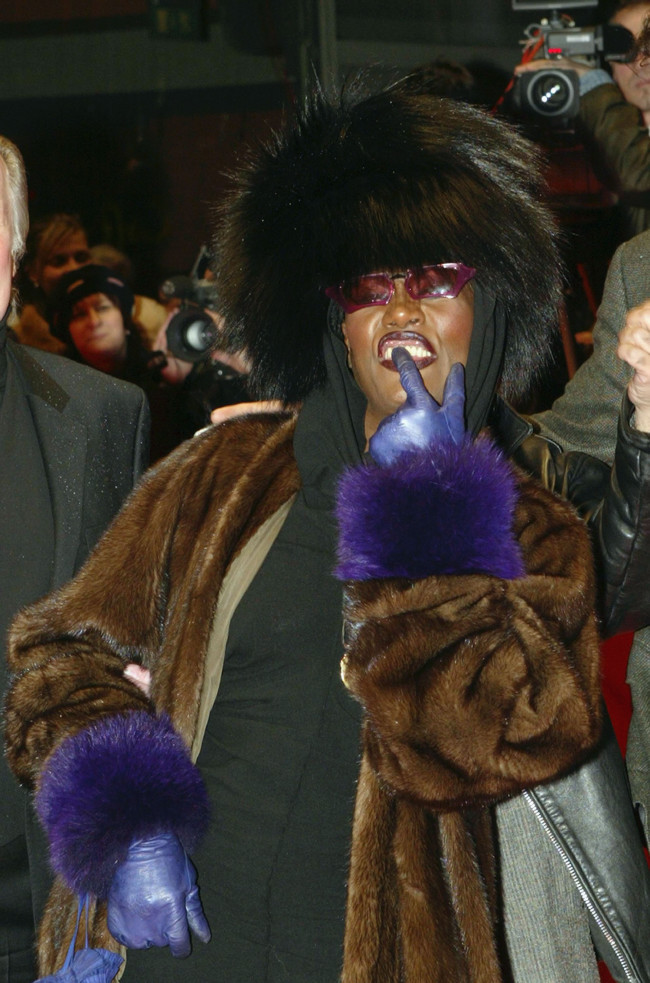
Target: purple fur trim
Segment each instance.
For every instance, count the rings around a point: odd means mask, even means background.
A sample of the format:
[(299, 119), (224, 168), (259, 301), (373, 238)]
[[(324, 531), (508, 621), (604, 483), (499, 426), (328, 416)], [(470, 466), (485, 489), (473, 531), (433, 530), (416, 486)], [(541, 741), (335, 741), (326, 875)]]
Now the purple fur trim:
[(433, 575), (480, 572), (506, 579), (521, 577), (525, 572), (520, 549), (512, 531), (513, 519), (518, 494), (515, 476), (508, 461), (489, 439), (481, 438), (472, 443), (467, 441), (458, 447), (450, 444), (409, 454), (390, 467), (362, 466), (346, 471), (340, 480), (336, 510), (339, 527), (338, 567), (335, 574), (342, 580), (361, 580), (393, 576), (415, 579)]
[(186, 746), (167, 716), (155, 717), (143, 711), (108, 716), (63, 741), (46, 762), (35, 800), (36, 809), (49, 837), (52, 863), (55, 870), (76, 893), (89, 892), (101, 898), (106, 897), (115, 870), (124, 859), (133, 838), (145, 838), (163, 832), (175, 832), (187, 851), (192, 853), (205, 832), (209, 821), (209, 802), (201, 775), (191, 760)]

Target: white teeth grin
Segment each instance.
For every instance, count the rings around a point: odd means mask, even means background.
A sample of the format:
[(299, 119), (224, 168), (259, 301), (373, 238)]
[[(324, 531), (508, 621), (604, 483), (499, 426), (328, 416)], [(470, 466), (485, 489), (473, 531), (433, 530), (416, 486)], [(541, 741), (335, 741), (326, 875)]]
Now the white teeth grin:
[(398, 347), (406, 350), (414, 360), (428, 358), (432, 357), (432, 352), (428, 349), (416, 343), (395, 342), (386, 346), (382, 352), (382, 359), (387, 360), (391, 360), (393, 351)]

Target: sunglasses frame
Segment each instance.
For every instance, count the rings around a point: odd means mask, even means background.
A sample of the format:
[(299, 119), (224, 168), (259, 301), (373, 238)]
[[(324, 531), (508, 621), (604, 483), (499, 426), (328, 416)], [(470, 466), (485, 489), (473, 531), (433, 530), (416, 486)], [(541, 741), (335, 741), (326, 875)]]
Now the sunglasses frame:
[[(389, 292), (388, 298), (357, 305), (346, 300), (343, 294), (344, 280), (336, 286), (325, 288), (324, 293), (338, 304), (347, 315), (368, 307), (386, 306), (390, 303), (395, 291), (394, 279), (404, 278), (406, 291), (413, 300), (421, 300), (442, 298), (449, 299), (455, 299), (463, 288), (476, 275), (476, 269), (461, 263), (441, 263), (428, 265), (392, 274), (380, 271), (359, 276), (353, 279), (360, 280), (367, 276), (384, 277), (389, 283)], [(453, 269), (457, 272), (458, 276), (452, 293), (418, 296), (412, 292), (409, 286), (409, 281), (416, 273), (425, 271), (431, 269)]]

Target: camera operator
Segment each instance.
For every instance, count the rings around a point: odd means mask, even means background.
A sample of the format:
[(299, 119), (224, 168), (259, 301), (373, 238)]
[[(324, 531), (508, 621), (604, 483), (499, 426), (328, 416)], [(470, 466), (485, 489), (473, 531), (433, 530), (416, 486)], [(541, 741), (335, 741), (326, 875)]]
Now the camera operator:
[[(640, 54), (630, 62), (609, 62), (612, 76), (604, 69), (571, 59), (536, 59), (516, 67), (515, 75), (542, 69), (571, 69), (578, 75), (580, 99), (577, 120), (580, 135), (594, 158), (594, 165), (608, 186), (617, 193), (623, 212), (622, 238), (628, 238), (650, 227), (650, 66)], [(622, 1), (608, 23), (625, 27), (637, 39), (645, 20), (650, 13), (650, 2)]]
[[(160, 375), (167, 384), (178, 388), (177, 412), (179, 416), (178, 423), (187, 438), (209, 423), (211, 411), (219, 407), (247, 400), (249, 396), (247, 386), (248, 364), (243, 355), (230, 353), (214, 347), (201, 351), (198, 347), (195, 356), (178, 341), (178, 332), (174, 330), (173, 321), (182, 311), (178, 308), (173, 308), (160, 330), (154, 348), (164, 354), (164, 362), (160, 369)], [(221, 331), (222, 319), (218, 313), (207, 308), (202, 308), (200, 313), (213, 321), (216, 336)], [(181, 357), (187, 350), (187, 357)]]

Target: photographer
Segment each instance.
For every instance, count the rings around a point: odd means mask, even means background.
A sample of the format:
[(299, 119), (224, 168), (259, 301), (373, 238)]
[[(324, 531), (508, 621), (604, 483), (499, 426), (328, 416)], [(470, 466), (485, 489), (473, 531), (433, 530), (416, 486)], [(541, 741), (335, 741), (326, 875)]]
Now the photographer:
[[(166, 384), (177, 388), (177, 423), (187, 438), (210, 422), (210, 412), (220, 407), (247, 400), (249, 396), (247, 387), (248, 363), (242, 354), (235, 354), (210, 346), (200, 336), (194, 347), (186, 339), (186, 331), (182, 322), (178, 328), (178, 318), (188, 314), (188, 308), (173, 308), (159, 331), (154, 348), (165, 356), (159, 373)], [(222, 329), (222, 317), (208, 308), (196, 309), (197, 317), (208, 317), (213, 321), (215, 337)]]
[[(565, 59), (536, 59), (515, 67), (516, 76), (542, 69), (558, 69), (573, 70), (579, 77), (580, 101), (577, 119), (580, 135), (593, 156), (595, 165), (608, 186), (617, 193), (623, 212), (622, 238), (628, 238), (650, 227), (650, 73), (650, 68), (638, 55), (632, 62), (609, 62), (612, 75), (603, 69), (575, 60)], [(610, 20), (610, 24), (623, 26), (637, 39), (650, 10), (650, 3), (634, 1), (621, 3)]]

